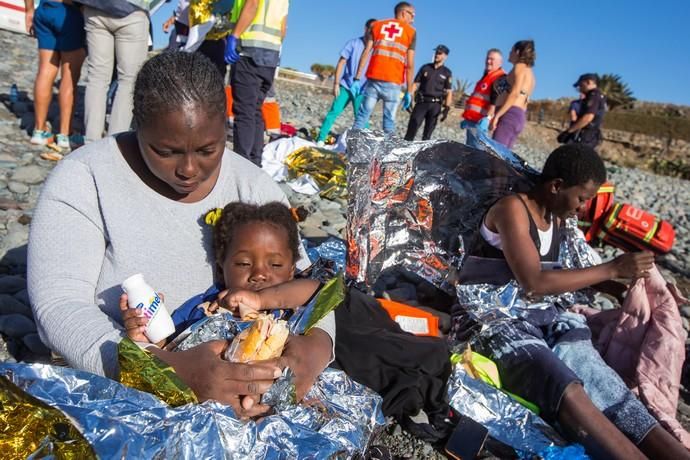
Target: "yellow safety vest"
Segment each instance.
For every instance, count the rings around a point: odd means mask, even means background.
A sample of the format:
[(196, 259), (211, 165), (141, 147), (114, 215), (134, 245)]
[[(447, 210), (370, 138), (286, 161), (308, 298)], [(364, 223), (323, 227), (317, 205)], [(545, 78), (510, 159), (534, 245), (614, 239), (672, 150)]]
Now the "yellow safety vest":
[[(240, 36), (240, 45), (243, 47), (251, 47), (279, 51), (282, 43), (282, 29), (283, 19), (287, 16), (289, 4), (289, 0), (259, 0), (257, 14), (249, 26)], [(237, 23), (246, 0), (236, 0), (231, 15), (231, 22), (233, 27)]]

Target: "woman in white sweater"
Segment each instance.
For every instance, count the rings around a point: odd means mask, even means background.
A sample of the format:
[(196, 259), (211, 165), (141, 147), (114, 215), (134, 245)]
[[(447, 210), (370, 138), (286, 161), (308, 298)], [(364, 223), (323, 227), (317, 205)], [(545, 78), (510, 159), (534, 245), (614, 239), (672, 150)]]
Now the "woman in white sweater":
[[(117, 344), (125, 336), (119, 310), (120, 283), (134, 273), (143, 273), (149, 284), (164, 294), (167, 308), (172, 312), (188, 298), (212, 285), (214, 272), (210, 230), (201, 220), (206, 211), (236, 200), (259, 204), (272, 201), (287, 202), (283, 193), (268, 175), (238, 155), (225, 149), (225, 96), (222, 79), (211, 61), (196, 53), (169, 52), (154, 57), (143, 66), (135, 83), (133, 112), (137, 129), (84, 146), (59, 163), (46, 181), (35, 212), (30, 234), (28, 272), (29, 292), (41, 339), (53, 350), (64, 356), (71, 366), (111, 377), (117, 377)], [(206, 343), (186, 352), (172, 353), (153, 348), (155, 355), (168, 362), (201, 399), (212, 399), (231, 404), (240, 415), (255, 415), (249, 407), (267, 389), (279, 373), (279, 363), (237, 364), (220, 360), (224, 341)], [(281, 363), (292, 367), (299, 381), (312, 383), (330, 361), (335, 328), (332, 316), (328, 316), (313, 334), (290, 341)]]

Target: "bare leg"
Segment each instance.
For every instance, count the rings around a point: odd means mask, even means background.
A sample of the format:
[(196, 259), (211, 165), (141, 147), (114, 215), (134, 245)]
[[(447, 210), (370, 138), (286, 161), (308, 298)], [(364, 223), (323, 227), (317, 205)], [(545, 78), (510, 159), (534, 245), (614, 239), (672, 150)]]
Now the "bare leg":
[(74, 111), (74, 107), (76, 87), (80, 77), (80, 72), (85, 56), (85, 49), (79, 49), (73, 51), (61, 52), (61, 78), (59, 91), (60, 121), (60, 133), (66, 135), (70, 135), (72, 118)]
[(574, 383), (568, 386), (563, 397), (558, 414), (559, 423), (568, 431), (574, 441), (581, 443), (593, 458), (629, 460), (646, 458), (630, 440), (611, 423), (591, 401), (580, 384)]
[(35, 123), (35, 129), (41, 130), (45, 130), (48, 112), (52, 96), (52, 87), (59, 69), (60, 53), (53, 50), (39, 49), (39, 68), (34, 87), (34, 101)]
[(669, 433), (658, 424), (646, 435), (639, 445), (640, 449), (650, 458), (655, 459), (662, 459), (677, 460), (690, 459), (690, 452)]

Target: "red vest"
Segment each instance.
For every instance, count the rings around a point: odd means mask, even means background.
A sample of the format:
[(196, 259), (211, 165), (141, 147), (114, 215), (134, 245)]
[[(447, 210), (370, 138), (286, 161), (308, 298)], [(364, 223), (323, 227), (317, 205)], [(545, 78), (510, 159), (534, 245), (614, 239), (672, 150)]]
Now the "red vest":
[(494, 81), (505, 74), (504, 69), (500, 68), (489, 73), (485, 74), (483, 78), (477, 83), (472, 94), (465, 103), (465, 109), (463, 113), (463, 118), (469, 121), (478, 122), (487, 115), (489, 104), (490, 106), (490, 95), (492, 86)]
[(412, 43), (415, 35), (415, 29), (406, 23), (393, 19), (389, 19), (375, 22), (371, 28), (371, 34), (373, 41), (373, 49), (366, 75), (368, 79), (378, 80), (398, 84), (402, 84), (405, 80), (405, 75), (407, 56), (407, 51)]

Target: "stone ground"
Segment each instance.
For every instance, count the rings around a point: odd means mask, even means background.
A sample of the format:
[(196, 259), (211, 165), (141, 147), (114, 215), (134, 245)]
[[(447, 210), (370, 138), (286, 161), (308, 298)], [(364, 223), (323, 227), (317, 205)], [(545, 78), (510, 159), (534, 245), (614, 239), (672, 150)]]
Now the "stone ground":
[[(25, 36), (0, 30), (0, 51), (3, 58), (0, 62), (0, 361), (50, 361), (49, 351), (41, 342), (36, 332), (26, 287), (26, 245), (32, 214), (43, 180), (56, 163), (41, 159), (39, 155), (52, 151), (45, 147), (32, 146), (28, 141), (33, 122), (32, 92), (36, 59), (35, 42)], [(616, 185), (618, 199), (655, 213), (668, 220), (675, 226), (678, 237), (673, 251), (658, 260), (668, 278), (674, 279), (687, 294), (690, 283), (690, 188), (688, 182), (609, 164), (610, 177)], [(276, 86), (284, 120), (298, 127), (317, 128), (329, 107), (331, 98), (327, 90), (281, 81)], [(345, 223), (343, 202), (316, 199), (291, 192), (288, 187), (284, 187), (293, 205), (304, 205), (310, 209), (312, 215), (300, 225), (305, 236), (320, 237), (330, 235), (341, 236)], [(515, 151), (538, 169), (547, 155), (556, 145), (553, 130), (529, 123)], [(396, 454), (404, 458), (446, 458), (431, 447), (407, 434), (396, 425), (391, 425), (379, 435), (378, 441), (391, 447)], [(464, 141), (464, 133), (458, 129), (458, 113), (451, 113), (446, 122), (439, 124), (434, 137)], [(683, 399), (679, 405), (679, 417), (686, 427), (690, 426), (690, 394), (683, 388), (681, 394)], [(334, 126), (334, 131), (339, 132), (352, 125), (352, 114), (348, 108)], [(82, 76), (75, 125), (79, 129), (83, 119), (83, 80)], [(11, 83), (16, 83), (20, 92), (20, 102), (10, 103), (9, 95)], [(403, 136), (409, 114), (401, 112), (398, 119), (398, 134)], [(605, 247), (599, 250), (606, 259), (618, 253), (614, 248)], [(690, 306), (685, 306), (680, 310), (687, 330)], [(53, 126), (57, 126), (57, 107), (52, 106), (49, 118)], [(378, 111), (371, 120), (372, 127), (380, 127), (381, 115)]]

